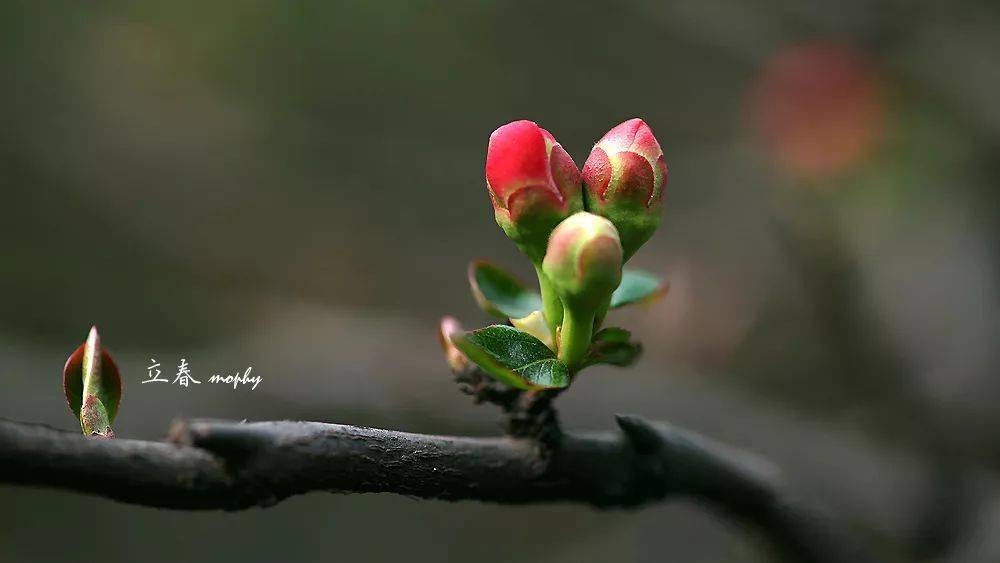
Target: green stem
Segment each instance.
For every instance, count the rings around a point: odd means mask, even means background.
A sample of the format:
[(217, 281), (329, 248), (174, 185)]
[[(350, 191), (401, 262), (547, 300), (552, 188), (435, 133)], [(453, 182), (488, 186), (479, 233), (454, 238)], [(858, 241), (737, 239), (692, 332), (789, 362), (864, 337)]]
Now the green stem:
[(557, 333), (557, 329), (563, 321), (563, 305), (561, 299), (555, 292), (554, 288), (543, 271), (540, 262), (535, 267), (541, 293), (543, 304), (543, 312), (550, 330), (554, 337)]
[(602, 305), (597, 311), (595, 315), (593, 330), (596, 332), (600, 327), (604, 320), (610, 308), (611, 300), (611, 296), (610, 294)]
[(595, 316), (593, 309), (581, 312), (572, 307), (565, 308), (560, 337), (558, 356), (561, 361), (567, 365), (571, 373), (585, 357), (589, 349), (592, 337)]

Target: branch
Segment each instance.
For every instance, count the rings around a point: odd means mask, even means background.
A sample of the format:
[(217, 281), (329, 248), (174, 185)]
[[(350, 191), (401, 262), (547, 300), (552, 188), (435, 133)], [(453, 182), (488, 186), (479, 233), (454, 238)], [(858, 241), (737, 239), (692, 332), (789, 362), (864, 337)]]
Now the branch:
[(787, 493), (770, 466), (745, 454), (684, 431), (631, 416), (618, 416), (622, 434), (563, 435), (552, 446), (527, 438), (502, 437), (486, 438), (435, 436), (313, 422), (257, 422), (195, 421), (176, 423), (167, 442), (92, 439), (43, 426), (0, 420), (0, 483), (52, 487), (97, 495), (125, 502), (162, 508), (239, 510), (255, 506), (270, 506), (290, 496), (318, 490), (340, 493), (389, 492), (422, 498), (522, 504), (561, 501), (579, 502), (602, 508), (638, 506), (678, 495), (692, 498), (764, 533), (793, 560), (823, 563), (876, 561), (847, 531), (828, 516), (800, 504)]

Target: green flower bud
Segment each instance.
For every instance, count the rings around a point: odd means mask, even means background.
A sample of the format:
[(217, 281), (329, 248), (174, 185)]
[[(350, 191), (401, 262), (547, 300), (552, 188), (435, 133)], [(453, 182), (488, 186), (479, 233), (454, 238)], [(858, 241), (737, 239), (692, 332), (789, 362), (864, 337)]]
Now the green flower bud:
[(608, 219), (586, 212), (578, 212), (560, 223), (551, 234), (543, 264), (543, 272), (562, 302), (564, 311), (559, 337), (559, 358), (572, 369), (584, 358), (589, 347), (596, 314), (605, 308), (612, 293), (621, 282), (623, 257), (622, 247), (617, 229)]
[(621, 281), (623, 252), (617, 229), (608, 219), (586, 212), (579, 212), (566, 219), (556, 227), (550, 238), (543, 264), (543, 270), (552, 283), (564, 304), (594, 308), (604, 303)]

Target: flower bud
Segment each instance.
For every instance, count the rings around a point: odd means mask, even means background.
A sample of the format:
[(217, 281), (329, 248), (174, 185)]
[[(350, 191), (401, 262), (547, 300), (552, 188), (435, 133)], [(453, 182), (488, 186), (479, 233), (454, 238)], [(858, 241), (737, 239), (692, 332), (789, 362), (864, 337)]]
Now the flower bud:
[(620, 235), (625, 260), (629, 259), (653, 234), (660, 222), (660, 207), (663, 189), (667, 183), (668, 173), (661, 148), (648, 125), (642, 119), (634, 118), (618, 125), (606, 133), (596, 144), (586, 162), (582, 171), (587, 209), (591, 212), (607, 218), (615, 225)]
[(558, 332), (558, 357), (572, 372), (580, 367), (590, 346), (593, 328), (598, 311), (606, 307), (612, 293), (621, 282), (623, 254), (618, 232), (608, 219), (586, 212), (578, 212), (560, 223), (552, 233), (542, 267), (546, 278), (563, 304), (563, 314)]
[(550, 133), (531, 121), (519, 120), (502, 126), (490, 135), (485, 171), (489, 193), (495, 212), (496, 221), (506, 233), (535, 264), (539, 264), (543, 258), (550, 233), (559, 222), (575, 212), (583, 209), (583, 203), (580, 172), (572, 159)]
[(618, 232), (609, 220), (587, 212), (578, 212), (560, 223), (552, 233), (543, 264), (544, 272), (567, 307), (595, 309), (605, 302), (621, 281), (623, 254)]

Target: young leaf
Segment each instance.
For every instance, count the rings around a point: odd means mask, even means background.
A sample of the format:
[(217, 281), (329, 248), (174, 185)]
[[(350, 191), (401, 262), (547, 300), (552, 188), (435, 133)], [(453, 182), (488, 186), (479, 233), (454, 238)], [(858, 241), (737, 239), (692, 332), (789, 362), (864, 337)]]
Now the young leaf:
[(92, 328), (86, 342), (78, 347), (68, 358), (64, 367), (63, 378), (64, 391), (69, 407), (87, 434), (112, 435), (110, 427), (117, 413), (121, 398), (122, 388), (119, 370), (112, 356), (100, 345), (100, 341), (96, 328)]
[(607, 364), (622, 367), (627, 367), (636, 361), (642, 351), (641, 343), (630, 341), (631, 334), (622, 328), (608, 327), (598, 332), (594, 337), (583, 365), (588, 366), (598, 364)]
[(537, 310), (543, 309), (540, 295), (528, 289), (517, 279), (494, 264), (484, 261), (471, 262), (468, 268), (468, 277), (473, 295), (480, 307), (487, 313), (500, 318), (522, 318)]
[(533, 336), (510, 326), (502, 325), (492, 325), (485, 328), (452, 337), (454, 344), (471, 360), (492, 376), (505, 383), (514, 387), (524, 390), (566, 387), (569, 383), (569, 373), (566, 367), (545, 344)]
[(554, 336), (549, 328), (545, 317), (542, 311), (535, 311), (525, 317), (521, 318), (510, 318), (511, 324), (518, 329), (523, 331), (537, 338), (555, 352), (555, 347)]
[(668, 286), (652, 274), (639, 270), (625, 268), (622, 274), (622, 281), (612, 295), (610, 308), (616, 308), (635, 303), (653, 301), (666, 293)]
[(454, 317), (446, 316), (441, 319), (439, 324), (438, 337), (439, 343), (444, 353), (446, 361), (454, 374), (458, 374), (462, 372), (468, 364), (468, 360), (464, 354), (456, 347), (453, 341), (453, 335), (462, 334), (464, 331), (460, 323)]

